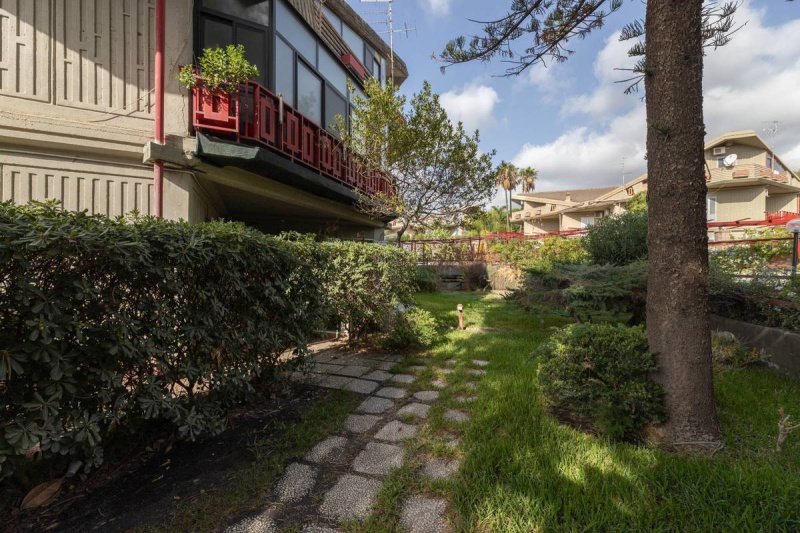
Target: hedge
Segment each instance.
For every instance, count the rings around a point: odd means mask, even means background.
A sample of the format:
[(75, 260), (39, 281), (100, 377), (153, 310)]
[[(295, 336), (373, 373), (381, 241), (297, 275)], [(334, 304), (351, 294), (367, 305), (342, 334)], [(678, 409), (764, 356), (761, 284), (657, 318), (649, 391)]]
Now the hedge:
[(236, 223), (213, 222), (195, 225), (144, 218), (129, 221), (62, 211), (53, 204), (33, 204), (23, 207), (0, 203), (0, 479), (32, 458), (63, 457), (73, 471), (102, 463), (102, 443), (112, 431), (135, 431), (146, 419), (170, 423), (182, 438), (191, 439), (224, 429), (226, 409), (280, 378), (279, 357), (289, 349), (302, 356), (311, 335), (331, 313), (348, 319), (359, 335), (407, 292), (414, 274), (411, 261), (388, 247), (350, 243), (313, 244), (270, 237)]
[(361, 340), (367, 332), (382, 330), (389, 324), (394, 307), (399, 303), (408, 303), (416, 287), (414, 255), (397, 246), (366, 244), (344, 241), (325, 242), (321, 247), (326, 260), (319, 275), (324, 279), (326, 307), (336, 321), (344, 325), (351, 343)]

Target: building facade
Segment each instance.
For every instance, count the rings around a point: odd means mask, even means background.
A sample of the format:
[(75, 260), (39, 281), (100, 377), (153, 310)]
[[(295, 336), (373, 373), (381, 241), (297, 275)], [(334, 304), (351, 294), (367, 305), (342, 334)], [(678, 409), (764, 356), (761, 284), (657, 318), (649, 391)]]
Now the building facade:
[[(387, 222), (364, 214), (356, 206), (363, 196), (392, 188), (389, 179), (377, 169), (364, 168), (341, 148), (332, 127), (336, 115), (348, 116), (351, 103), (368, 76), (401, 84), (408, 74), (400, 57), (391, 61), (389, 46), (342, 0), (328, 0), (323, 7), (313, 0), (24, 0), (0, 0), (0, 200), (19, 202), (54, 199), (67, 209), (116, 216), (132, 212), (155, 214), (153, 162), (164, 164), (163, 217), (197, 222), (217, 218), (239, 220), (269, 232), (295, 230), (369, 239), (379, 239)], [(204, 48), (231, 44), (244, 44), (249, 61), (257, 65), (261, 75), (228, 99), (185, 89), (176, 81), (180, 66), (192, 63)], [(162, 1), (165, 9), (163, 144), (153, 140), (156, 111), (156, 11)]]
[[(705, 147), (706, 181), (708, 190), (707, 199), (707, 211), (710, 238), (723, 240), (737, 235), (737, 225), (753, 228), (753, 224), (784, 213), (800, 213), (800, 178), (788, 168), (778, 155), (752, 130), (727, 133), (708, 142)], [(526, 235), (576, 231), (592, 225), (600, 218), (624, 212), (627, 204), (636, 194), (647, 191), (647, 175), (645, 174), (619, 187), (604, 189), (586, 189), (573, 192), (565, 191), (546, 192), (514, 195), (514, 200), (523, 204), (523, 211), (515, 213), (514, 222), (522, 225)]]

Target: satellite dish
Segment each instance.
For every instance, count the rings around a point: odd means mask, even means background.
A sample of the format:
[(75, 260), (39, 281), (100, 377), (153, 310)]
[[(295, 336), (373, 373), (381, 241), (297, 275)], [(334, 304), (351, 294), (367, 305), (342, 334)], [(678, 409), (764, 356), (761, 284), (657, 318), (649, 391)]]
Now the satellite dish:
[(724, 158), (723, 163), (726, 167), (731, 167), (735, 166), (736, 162), (737, 162), (738, 158), (737, 154), (730, 154)]

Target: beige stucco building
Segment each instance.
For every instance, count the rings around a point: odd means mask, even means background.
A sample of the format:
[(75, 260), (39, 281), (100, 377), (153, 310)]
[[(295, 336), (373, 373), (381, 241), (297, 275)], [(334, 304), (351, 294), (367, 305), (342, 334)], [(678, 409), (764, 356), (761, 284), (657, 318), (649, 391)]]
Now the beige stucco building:
[[(327, 0), (324, 10), (311, 0), (0, 0), (0, 200), (20, 203), (51, 199), (61, 201), (66, 209), (117, 216), (133, 211), (154, 214), (153, 161), (165, 163), (163, 209), (165, 218), (197, 222), (219, 217), (242, 221), (270, 232), (292, 229), (380, 239), (386, 222), (366, 215), (356, 208), (358, 197), (382, 185), (381, 176), (355, 168), (331, 146), (333, 115), (348, 113), (351, 99), (368, 75), (384, 80), (391, 76), (389, 46), (342, 0)], [(228, 44), (245, 44), (249, 60), (260, 68), (256, 100), (253, 87), (237, 96), (236, 126), (228, 132), (216, 131), (209, 108), (198, 110), (197, 99), (177, 82), (177, 72), (205, 48)], [(158, 1), (166, 1), (164, 125), (166, 144), (154, 143), (155, 14)], [(393, 76), (398, 84), (408, 76), (404, 63), (395, 56)], [(271, 120), (277, 131), (266, 137), (264, 124)], [(244, 131), (256, 122), (261, 132)], [(348, 80), (356, 89), (348, 92)]]
[[(783, 212), (800, 213), (800, 180), (753, 130), (727, 133), (708, 142), (705, 147), (706, 179), (708, 189), (707, 208), (711, 238), (727, 238), (736, 232), (737, 223), (763, 221), (767, 216)], [(522, 211), (514, 213), (514, 223), (523, 224), (524, 233), (528, 235), (579, 230), (592, 225), (597, 219), (623, 212), (628, 201), (636, 194), (647, 191), (647, 175), (645, 174), (619, 187), (566, 191), (540, 192), (514, 195), (514, 200), (524, 205)]]

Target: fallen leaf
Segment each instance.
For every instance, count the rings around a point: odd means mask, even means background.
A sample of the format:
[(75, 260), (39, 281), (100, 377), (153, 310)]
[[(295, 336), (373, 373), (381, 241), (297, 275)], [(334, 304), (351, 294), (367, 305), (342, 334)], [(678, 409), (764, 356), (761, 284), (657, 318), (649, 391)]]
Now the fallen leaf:
[(30, 490), (23, 500), (20, 507), (22, 510), (38, 508), (47, 504), (57, 495), (61, 488), (64, 478), (57, 479), (42, 483)]

